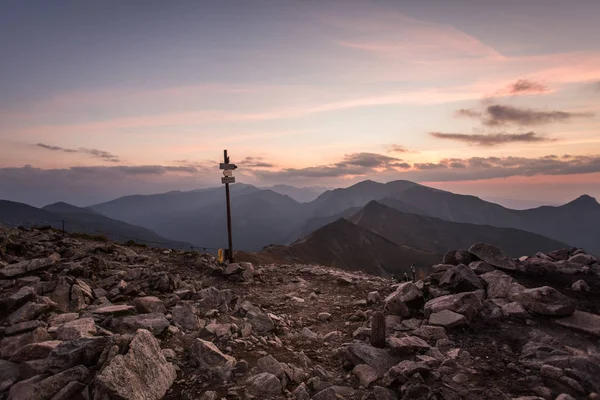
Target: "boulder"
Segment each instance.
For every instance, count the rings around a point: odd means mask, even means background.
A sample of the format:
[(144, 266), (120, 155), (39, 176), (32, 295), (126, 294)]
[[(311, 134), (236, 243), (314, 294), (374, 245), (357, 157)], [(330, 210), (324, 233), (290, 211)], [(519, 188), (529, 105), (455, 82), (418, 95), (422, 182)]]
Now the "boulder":
[(124, 305), (110, 305), (102, 306), (92, 311), (92, 314), (96, 315), (100, 317), (106, 317), (110, 315), (116, 316), (125, 314), (129, 314), (135, 311), (135, 306), (128, 305), (122, 304)]
[(523, 306), (528, 311), (535, 314), (551, 316), (565, 316), (573, 314), (576, 307), (574, 301), (553, 288), (548, 286), (541, 287), (530, 289), (526, 289), (514, 296), (517, 302)]
[(493, 271), (496, 269), (491, 265), (489, 264), (484, 261), (474, 261), (469, 264), (469, 268), (470, 268), (478, 275), (480, 275), (489, 272)]
[(165, 359), (160, 350), (159, 343), (149, 331), (140, 328), (136, 333), (130, 343), (128, 352), (124, 355), (116, 355), (96, 377), (94, 381), (95, 386), (94, 399), (104, 399), (155, 400), (162, 399), (176, 378), (176, 371), (174, 366)]
[(4, 331), (5, 336), (11, 336), (30, 331), (40, 327), (43, 328), (47, 327), (47, 324), (40, 320), (32, 320), (18, 323), (10, 326), (6, 328), (5, 333)]
[[(85, 399), (88, 394), (87, 385), (77, 381), (71, 381), (54, 395), (51, 400), (69, 400), (74, 398), (78, 395)], [(81, 392), (85, 390), (85, 394)]]
[(456, 265), (462, 264), (469, 265), (473, 260), (473, 255), (467, 251), (463, 250), (452, 250), (444, 254), (443, 259), (443, 264)]
[(90, 372), (86, 367), (79, 365), (31, 384), (17, 387), (13, 387), (9, 393), (9, 399), (14, 400), (27, 400), (31, 399), (42, 400), (49, 400), (53, 399), (55, 395), (71, 382), (81, 382), (86, 380), (90, 374)]
[(572, 284), (571, 289), (572, 287), (572, 290), (580, 292), (588, 292), (590, 291), (590, 287), (589, 286), (585, 280), (580, 279)]
[(406, 282), (401, 284), (397, 287), (396, 291), (389, 295), (385, 300), (385, 308), (388, 313), (405, 317), (410, 316), (412, 308), (419, 308), (423, 303), (423, 294), (413, 282)]
[(381, 386), (374, 386), (372, 392), (374, 400), (398, 400), (398, 396), (397, 395), (394, 391)]
[(581, 311), (575, 311), (572, 315), (565, 318), (558, 318), (554, 320), (555, 323), (562, 326), (584, 332), (597, 337), (600, 337), (600, 316), (598, 315), (585, 312)]
[(520, 293), (527, 289), (526, 287), (514, 281), (510, 284), (507, 295), (507, 300), (511, 302), (515, 302), (517, 298)]
[(19, 367), (17, 364), (4, 360), (0, 360), (0, 394), (9, 388), (10, 388), (13, 384), (19, 380)]
[(162, 301), (158, 298), (154, 296), (148, 296), (144, 297), (139, 297), (134, 299), (134, 303), (138, 312), (142, 314), (159, 313), (165, 313), (166, 309)]
[(425, 314), (428, 318), (433, 313), (438, 313), (445, 310), (448, 310), (465, 315), (469, 321), (472, 320), (483, 306), (481, 299), (474, 293), (466, 292), (468, 293), (462, 293), (450, 295), (447, 295), (435, 298), (427, 302), (424, 307)]
[(79, 318), (79, 314), (77, 313), (65, 313), (63, 314), (55, 314), (50, 316), (47, 321), (51, 327), (57, 327), (71, 321), (75, 320)]
[(362, 364), (367, 364), (376, 370), (379, 376), (383, 376), (392, 366), (396, 364), (398, 360), (393, 356), (392, 356), (388, 350), (376, 348), (366, 343), (351, 343), (344, 346), (339, 350), (341, 358), (349, 362), (354, 366)]
[(417, 336), (425, 340), (434, 342), (440, 339), (448, 338), (447, 336), (445, 328), (441, 326), (423, 325), (418, 328), (413, 330), (412, 333), (415, 336)]
[(448, 329), (468, 324), (467, 318), (462, 314), (457, 313), (453, 311), (447, 310), (443, 310), (436, 313), (432, 313), (429, 318), (429, 324), (443, 327)]
[(484, 288), (484, 285), (475, 272), (467, 266), (463, 264), (459, 264), (446, 270), (439, 282), (439, 286), (453, 292), (468, 292)]
[(6, 313), (13, 309), (14, 307), (18, 307), (32, 300), (36, 297), (36, 293), (35, 289), (29, 286), (22, 287), (16, 292), (7, 297), (0, 298), (0, 313)]
[(517, 269), (516, 264), (506, 256), (502, 252), (498, 247), (485, 243), (480, 242), (474, 244), (467, 250), (481, 260), (486, 262), (491, 265), (497, 268), (505, 270), (513, 271)]
[(391, 368), (385, 376), (384, 381), (392, 382), (395, 380), (402, 382), (410, 378), (415, 374), (427, 375), (431, 372), (431, 368), (424, 362), (418, 362), (410, 360), (404, 360), (399, 363)]
[(584, 253), (579, 253), (577, 254), (572, 256), (568, 258), (568, 261), (571, 262), (584, 265), (591, 265), (597, 262), (597, 259), (593, 255)]
[(391, 337), (389, 338), (388, 343), (392, 353), (398, 356), (403, 356), (412, 355), (418, 353), (423, 353), (430, 349), (430, 345), (422, 339), (418, 337), (414, 336), (401, 337), (403, 338)]
[(275, 328), (274, 323), (270, 316), (260, 308), (253, 305), (250, 302), (246, 301), (240, 307), (246, 312), (245, 317), (252, 326), (254, 330), (259, 334), (265, 334), (271, 331)]
[(192, 331), (200, 329), (205, 326), (205, 322), (200, 320), (197, 314), (197, 310), (192, 303), (188, 302), (182, 302), (181, 304), (173, 308), (171, 312), (172, 316), (173, 323), (180, 326), (181, 328)]
[(355, 395), (355, 391), (351, 387), (341, 386), (331, 386), (324, 389), (315, 394), (312, 398), (312, 400), (333, 400), (352, 399)]
[(170, 323), (162, 313), (151, 313), (149, 314), (144, 314), (129, 316), (113, 319), (112, 324), (116, 332), (124, 333), (130, 331), (136, 331), (139, 329), (145, 329), (149, 331), (154, 335), (159, 335), (169, 327)]
[(571, 254), (571, 250), (566, 248), (565, 249), (561, 249), (555, 250), (549, 253), (548, 252), (548, 256), (554, 260), (558, 261), (563, 260), (568, 260)]
[(265, 372), (252, 376), (246, 381), (246, 385), (250, 393), (255, 395), (270, 396), (278, 395), (282, 392), (282, 388), (281, 383), (278, 378), (274, 375), (268, 372)]
[(372, 367), (366, 364), (360, 364), (355, 366), (352, 372), (356, 377), (359, 381), (360, 385), (364, 387), (368, 387), (379, 379), (377, 371)]
[(197, 366), (202, 369), (221, 368), (232, 369), (236, 364), (236, 359), (230, 356), (223, 354), (212, 342), (203, 340), (198, 338), (193, 343), (190, 349), (190, 356)]
[(505, 304), (501, 307), (502, 313), (505, 317), (512, 318), (521, 318), (523, 319), (531, 317), (529, 313), (517, 302), (513, 302)]
[(11, 278), (30, 273), (35, 272), (46, 269), (52, 265), (56, 262), (57, 258), (55, 255), (51, 257), (28, 260), (9, 265), (5, 267), (0, 269), (0, 278), (6, 279), (7, 278)]
[(275, 359), (272, 355), (268, 355), (257, 360), (257, 367), (260, 372), (267, 372), (274, 375), (280, 379), (285, 376), (285, 372), (281, 363)]
[(13, 336), (3, 338), (0, 342), (0, 358), (7, 359), (11, 358), (16, 353), (29, 344), (52, 340), (50, 336), (44, 328), (37, 328), (32, 331)]
[(512, 277), (501, 271), (497, 270), (485, 273), (480, 276), (487, 284), (486, 292), (489, 299), (500, 298), (507, 298), (509, 289), (513, 281)]
[(60, 340), (66, 341), (80, 338), (85, 337), (90, 337), (95, 335), (97, 331), (95, 323), (93, 318), (82, 318), (67, 322), (63, 324), (64, 325), (59, 326), (56, 332), (56, 337)]
[(11, 356), (10, 360), (14, 362), (24, 362), (32, 360), (45, 359), (49, 355), (51, 351), (61, 343), (61, 341), (44, 341), (42, 342), (32, 343), (21, 348), (15, 353)]
[(81, 338), (61, 343), (50, 352), (47, 358), (50, 369), (54, 372), (59, 372), (77, 365), (82, 364), (89, 366), (95, 365), (104, 349), (112, 340), (110, 337), (94, 337), (92, 338)]
[(7, 321), (10, 325), (13, 325), (22, 322), (36, 319), (56, 305), (56, 303), (52, 302), (49, 298), (45, 297), (39, 297), (37, 300), (28, 302), (20, 307), (8, 316)]
[(292, 392), (292, 396), (294, 400), (310, 400), (310, 395), (304, 383), (302, 383)]

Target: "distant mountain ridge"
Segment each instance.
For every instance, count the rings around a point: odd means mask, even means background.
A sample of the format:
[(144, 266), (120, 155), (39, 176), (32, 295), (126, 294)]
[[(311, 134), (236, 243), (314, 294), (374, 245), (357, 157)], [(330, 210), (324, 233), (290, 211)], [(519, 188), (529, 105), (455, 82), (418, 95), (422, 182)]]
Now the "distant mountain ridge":
[[(270, 244), (289, 244), (342, 217), (347, 217), (352, 211), (360, 209), (374, 200), (402, 212), (438, 218), (446, 221), (517, 229), (541, 235), (572, 246), (581, 247), (600, 255), (600, 206), (591, 196), (583, 196), (563, 206), (546, 206), (525, 210), (514, 210), (467, 195), (461, 195), (428, 187), (413, 182), (400, 180), (383, 184), (372, 181), (364, 181), (350, 187), (326, 191), (309, 203), (301, 203), (287, 196), (268, 190), (262, 190), (250, 185), (237, 184), (231, 185), (234, 248), (249, 251), (257, 251)], [(219, 187), (189, 192), (173, 192), (149, 196), (129, 196), (89, 207), (107, 216), (150, 229), (161, 235), (201, 246), (224, 247), (226, 242), (225, 203), (224, 188)]]
[(355, 224), (380, 235), (397, 244), (401, 244), (427, 251), (437, 253), (444, 253), (451, 249), (463, 249), (478, 241), (489, 243), (503, 249), (507, 255), (514, 257), (537, 252), (548, 252), (554, 249), (570, 247), (566, 244), (537, 234), (511, 228), (502, 228), (485, 225), (452, 222), (433, 217), (401, 212), (385, 205), (372, 201), (359, 212), (348, 219)]
[(406, 273), (410, 273), (410, 265), (416, 264), (422, 267), (440, 263), (442, 259), (441, 254), (435, 254), (405, 246), (400, 246), (377, 234), (362, 228), (342, 218), (317, 230), (308, 236), (287, 246), (268, 246), (260, 252), (280, 260), (286, 260), (290, 262), (311, 263), (335, 267), (350, 270), (358, 270), (381, 276), (388, 276)]
[(9, 226), (36, 226), (49, 225), (56, 229), (62, 229), (64, 220), (65, 231), (70, 232), (85, 233), (93, 236), (103, 235), (112, 240), (123, 243), (132, 240), (141, 244), (146, 244), (158, 247), (189, 249), (191, 244), (168, 239), (148, 229), (130, 224), (107, 217), (89, 209), (78, 207), (62, 202), (51, 204), (40, 209), (21, 203), (4, 200), (0, 200), (0, 223)]

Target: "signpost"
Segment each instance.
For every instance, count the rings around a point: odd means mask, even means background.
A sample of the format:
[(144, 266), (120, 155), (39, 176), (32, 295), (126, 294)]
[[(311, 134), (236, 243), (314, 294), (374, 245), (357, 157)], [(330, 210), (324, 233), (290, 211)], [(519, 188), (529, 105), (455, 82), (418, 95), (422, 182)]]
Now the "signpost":
[(227, 154), (227, 150), (224, 150), (224, 162), (220, 164), (220, 169), (223, 170), (223, 175), (224, 175), (221, 179), (222, 183), (225, 184), (226, 192), (227, 223), (228, 235), (228, 254), (229, 262), (232, 263), (236, 261), (233, 256), (232, 235), (231, 222), (230, 199), (230, 194), (229, 183), (235, 183), (235, 177), (233, 177), (233, 170), (237, 169), (237, 165), (233, 164), (230, 164), (228, 155)]

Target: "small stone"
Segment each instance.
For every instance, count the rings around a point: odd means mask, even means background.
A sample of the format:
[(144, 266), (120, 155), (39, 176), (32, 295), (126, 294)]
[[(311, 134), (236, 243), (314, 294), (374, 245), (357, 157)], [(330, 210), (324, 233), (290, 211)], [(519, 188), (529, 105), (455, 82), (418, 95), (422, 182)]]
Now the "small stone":
[(301, 383), (292, 393), (292, 397), (296, 400), (310, 400), (310, 395), (304, 383)]
[(201, 329), (204, 326), (198, 316), (197, 311), (193, 304), (188, 302), (184, 302), (177, 306), (172, 309), (172, 319), (174, 324), (178, 324), (181, 328), (192, 331)]
[(555, 367), (551, 365), (545, 364), (540, 369), (540, 375), (551, 378), (557, 380), (564, 376), (564, 372), (562, 369)]
[(374, 400), (398, 400), (398, 396), (397, 396), (396, 392), (393, 391), (389, 389), (379, 386), (374, 386), (373, 389), (373, 394)]
[(322, 312), (317, 315), (317, 319), (324, 322), (327, 321), (331, 320), (332, 316), (331, 314), (326, 312)]
[(213, 391), (206, 391), (208, 392), (204, 392), (202, 396), (200, 396), (199, 400), (219, 400), (219, 397), (217, 392)]
[(317, 340), (318, 338), (318, 334), (317, 334), (306, 327), (304, 327), (301, 332), (301, 335), (306, 338), (312, 340)]
[(414, 336), (408, 336), (403, 338), (389, 337), (389, 345), (392, 352), (396, 355), (401, 356), (410, 355), (418, 353), (423, 353), (427, 351), (430, 347), (430, 345), (422, 339), (418, 337)]
[(251, 377), (245, 382), (250, 392), (257, 395), (276, 395), (282, 393), (282, 388), (281, 383), (278, 378), (274, 375), (267, 372), (262, 373), (258, 374)]
[(530, 318), (531, 316), (519, 303), (515, 302), (510, 303), (506, 304), (501, 307), (502, 313), (505, 316), (511, 318), (522, 318), (520, 319)]
[(131, 312), (135, 310), (135, 306), (125, 305), (109, 305), (107, 306), (103, 306), (92, 311), (92, 314), (102, 316), (115, 315), (126, 314)]
[(162, 301), (158, 298), (154, 296), (148, 296), (144, 297), (139, 297), (134, 299), (134, 303), (138, 312), (142, 314), (159, 313), (165, 313), (166, 309)]
[(572, 290), (580, 292), (589, 292), (590, 290), (590, 288), (586, 281), (581, 279), (573, 283), (571, 287), (573, 289)]
[(468, 324), (467, 318), (463, 315), (449, 310), (443, 310), (436, 313), (432, 313), (429, 318), (429, 324), (434, 325), (441, 326), (448, 329)]
[(203, 340), (199, 338), (195, 340), (190, 349), (190, 353), (191, 357), (195, 362), (198, 367), (203, 369), (220, 368), (224, 367), (231, 370), (236, 365), (236, 361), (233, 357), (223, 354), (212, 342)]
[(374, 304), (378, 304), (381, 300), (381, 296), (379, 292), (377, 291), (372, 291), (367, 294), (367, 304), (373, 305)]
[(268, 355), (257, 360), (257, 368), (262, 372), (267, 372), (274, 375), (280, 379), (284, 377), (285, 373), (281, 363), (275, 359), (272, 355)]
[(409, 317), (411, 313), (411, 309), (419, 307), (423, 301), (423, 294), (413, 282), (406, 282), (399, 285), (396, 290), (385, 299), (385, 308), (388, 313), (405, 317)]
[(55, 314), (49, 317), (48, 319), (48, 323), (49, 323), (51, 327), (57, 327), (71, 321), (75, 320), (79, 318), (79, 314), (77, 313), (65, 313), (63, 314)]

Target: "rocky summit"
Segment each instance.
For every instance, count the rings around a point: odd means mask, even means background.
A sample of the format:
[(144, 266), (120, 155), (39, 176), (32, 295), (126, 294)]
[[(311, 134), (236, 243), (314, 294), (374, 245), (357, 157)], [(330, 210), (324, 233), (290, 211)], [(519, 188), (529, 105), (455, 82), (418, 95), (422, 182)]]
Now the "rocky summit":
[(390, 279), (315, 265), (253, 265), (249, 263), (219, 264), (211, 254), (122, 245), (79, 236), (65, 236), (52, 230), (0, 229), (0, 399), (94, 400), (123, 399), (146, 400), (168, 399), (233, 400), (238, 399), (351, 400), (444, 399), (600, 399), (600, 267), (596, 258), (580, 249), (570, 248), (513, 259), (487, 243), (476, 243), (470, 248), (451, 251), (444, 258), (445, 263), (432, 266), (430, 275), (415, 282), (397, 282)]

